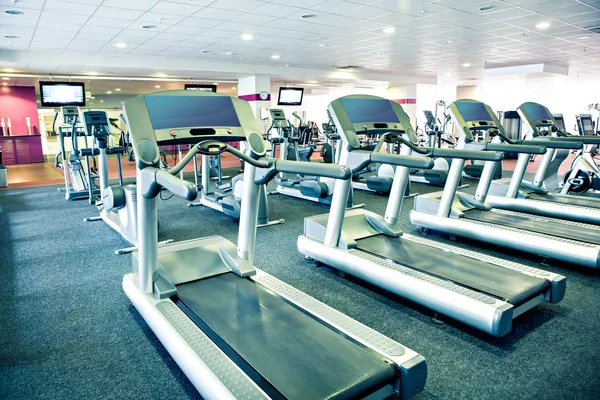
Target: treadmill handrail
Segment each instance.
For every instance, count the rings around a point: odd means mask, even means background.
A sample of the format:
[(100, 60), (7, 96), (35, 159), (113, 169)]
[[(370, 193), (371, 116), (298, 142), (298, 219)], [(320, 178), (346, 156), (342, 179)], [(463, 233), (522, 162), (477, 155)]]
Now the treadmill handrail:
[(486, 150), (492, 151), (511, 152), (517, 153), (536, 154), (545, 154), (547, 151), (546, 147), (542, 146), (524, 145), (519, 144), (497, 143), (487, 143), (486, 146)]
[(520, 142), (525, 145), (538, 145), (543, 146), (547, 148), (558, 149), (570, 149), (577, 150), (583, 148), (583, 143), (569, 140), (562, 140), (566, 137), (557, 137), (555, 141), (554, 138), (548, 138), (529, 140), (521, 140)]

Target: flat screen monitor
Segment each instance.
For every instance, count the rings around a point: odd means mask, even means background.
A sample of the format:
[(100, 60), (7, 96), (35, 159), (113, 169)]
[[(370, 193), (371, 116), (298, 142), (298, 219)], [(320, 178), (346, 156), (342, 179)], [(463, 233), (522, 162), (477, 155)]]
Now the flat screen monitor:
[(85, 106), (85, 92), (84, 83), (76, 82), (40, 82), (40, 87), (41, 107), (81, 106), (80, 107)]
[(528, 118), (534, 121), (545, 120), (551, 120), (552, 116), (546, 109), (546, 108), (538, 104), (524, 104), (522, 107), (523, 112), (528, 116)]
[(561, 116), (554, 116), (554, 120), (555, 120), (557, 124), (557, 128), (562, 132), (566, 132), (565, 121), (564, 123), (564, 118), (561, 114)]
[(185, 90), (191, 90), (209, 92), (217, 92), (217, 85), (199, 84), (185, 84), (184, 87)]
[(400, 122), (396, 113), (394, 110), (390, 101), (385, 99), (372, 99), (350, 98), (343, 98), (341, 100), (351, 123), (384, 123), (388, 122), (393, 123), (398, 123)]
[(486, 107), (483, 103), (479, 102), (465, 102), (458, 101), (454, 103), (459, 112), (463, 118), (465, 122), (480, 121), (493, 121), (493, 118), (488, 111)]
[(301, 106), (303, 98), (304, 88), (290, 87), (280, 87), (279, 92), (278, 101), (278, 105), (289, 106)]
[(590, 135), (594, 133), (594, 128), (592, 122), (593, 121), (589, 118), (581, 118), (582, 123), (584, 131), (586, 135)]
[(225, 96), (148, 96), (145, 99), (153, 129), (173, 129), (191, 127), (241, 127), (234, 105), (230, 97)]

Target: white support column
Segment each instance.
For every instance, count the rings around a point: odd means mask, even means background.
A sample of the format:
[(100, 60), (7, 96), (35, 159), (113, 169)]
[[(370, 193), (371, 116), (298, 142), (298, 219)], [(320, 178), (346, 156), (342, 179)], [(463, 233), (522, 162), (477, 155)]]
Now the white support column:
[(388, 90), (388, 98), (396, 103), (401, 104), (404, 110), (410, 118), (411, 123), (415, 128), (416, 124), (416, 115), (417, 109), (416, 105), (417, 99), (417, 85), (406, 85), (402, 86), (390, 87)]
[(461, 99), (465, 99), (480, 100), (480, 87), (475, 85), (470, 85), (472, 86), (457, 86), (456, 89), (456, 98), (457, 100)]
[(260, 109), (265, 108), (271, 108), (270, 83), (270, 76), (255, 75), (238, 79), (238, 97), (249, 102), (255, 114), (256, 118), (260, 121)]

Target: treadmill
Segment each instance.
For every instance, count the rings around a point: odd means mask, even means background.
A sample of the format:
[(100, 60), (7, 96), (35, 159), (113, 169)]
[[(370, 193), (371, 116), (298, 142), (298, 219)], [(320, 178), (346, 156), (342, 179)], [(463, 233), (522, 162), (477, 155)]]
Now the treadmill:
[[(511, 331), (513, 319), (542, 302), (557, 303), (564, 297), (566, 279), (562, 276), (498, 258), (440, 243), (421, 237), (403, 233), (397, 224), (405, 189), (409, 182), (410, 168), (430, 169), (434, 164), (428, 156), (499, 161), (502, 157), (501, 153), (418, 147), (418, 139), (405, 112), (399, 104), (380, 97), (364, 95), (351, 95), (333, 101), (328, 108), (342, 137), (343, 145), (340, 163), (345, 163), (352, 153), (362, 152), (364, 157), (369, 156), (371, 161), (396, 165), (392, 187), (384, 216), (362, 209), (345, 210), (344, 205), (349, 183), (345, 181), (338, 181), (335, 190), (336, 196), (330, 213), (306, 218), (304, 233), (298, 240), (298, 250), (316, 265), (323, 263), (494, 336), (504, 336)], [(358, 135), (365, 129), (380, 132), (388, 141), (402, 143), (401, 154), (373, 153), (359, 149)], [(413, 150), (422, 156), (408, 156)]]
[[(280, 172), (310, 174), (349, 180), (352, 171), (336, 164), (322, 164), (270, 159), (265, 157), (267, 149), (259, 125), (249, 104), (237, 98), (214, 93), (181, 90), (154, 93), (127, 100), (124, 105), (137, 162), (138, 224), (139, 239), (137, 251), (133, 253), (133, 272), (123, 278), (123, 289), (143, 318), (204, 399), (329, 399), (384, 398), (394, 395), (408, 399), (423, 390), (427, 374), (426, 362), (422, 356), (255, 267), (253, 263), (258, 208), (259, 188)], [(226, 151), (245, 161), (244, 187), (237, 246), (220, 235), (185, 241), (157, 248), (157, 197), (163, 188), (189, 201), (197, 196), (196, 186), (175, 176), (198, 154), (215, 156)], [(196, 143), (179, 163), (170, 170), (160, 170), (158, 143), (167, 140), (185, 144)], [(248, 150), (244, 154), (221, 141), (247, 140)]]
[[(600, 137), (594, 136), (577, 136), (569, 135), (560, 129), (560, 123), (554, 117), (547, 108), (537, 103), (528, 102), (523, 104), (518, 108), (518, 112), (526, 122), (533, 129), (536, 140), (525, 142), (542, 144), (549, 149), (541, 160), (533, 182), (523, 180), (529, 161), (527, 154), (521, 154), (511, 178), (494, 181), (491, 185), (487, 202), (494, 208), (523, 212), (537, 215), (596, 225), (600, 225), (600, 199), (591, 197), (558, 193), (550, 193), (544, 186), (553, 186), (557, 185), (560, 167), (568, 156), (571, 150), (581, 150), (583, 144), (588, 146), (595, 142), (600, 144)], [(578, 158), (574, 164), (572, 171), (568, 172), (567, 182), (576, 179), (581, 168), (588, 170), (593, 166), (583, 158)], [(554, 136), (544, 136), (545, 132)], [(503, 128), (499, 124), (500, 132)], [(594, 166), (594, 161), (590, 160)]]
[[(600, 268), (600, 228), (593, 225), (559, 219), (545, 217), (514, 211), (495, 209), (487, 201), (489, 188), (491, 184), (495, 161), (487, 161), (475, 195), (457, 192), (457, 179), (449, 179), (443, 191), (421, 195), (415, 199), (414, 209), (411, 213), (411, 223), (426, 231), (430, 229), (518, 250), (549, 258), (593, 268)], [(494, 111), (486, 104), (473, 100), (462, 99), (450, 104), (450, 112), (461, 133), (458, 147), (483, 150), (495, 148), (499, 145), (471, 143), (473, 131), (485, 131), (489, 135), (497, 135), (499, 131)], [(509, 150), (530, 155), (535, 147), (530, 145), (509, 145), (515, 150)], [(462, 169), (463, 159), (454, 159), (451, 168), (456, 176)]]

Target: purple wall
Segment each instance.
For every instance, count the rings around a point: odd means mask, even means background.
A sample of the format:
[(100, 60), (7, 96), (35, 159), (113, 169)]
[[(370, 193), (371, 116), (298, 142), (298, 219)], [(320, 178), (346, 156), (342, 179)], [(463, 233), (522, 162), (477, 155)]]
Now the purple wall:
[(5, 124), (7, 124), (7, 118), (11, 119), (12, 130), (11, 135), (14, 136), (28, 135), (26, 121), (26, 117), (30, 117), (32, 129), (32, 133), (38, 135), (40, 134), (39, 122), (35, 87), (31, 86), (2, 86), (0, 89), (0, 117), (5, 118)]

